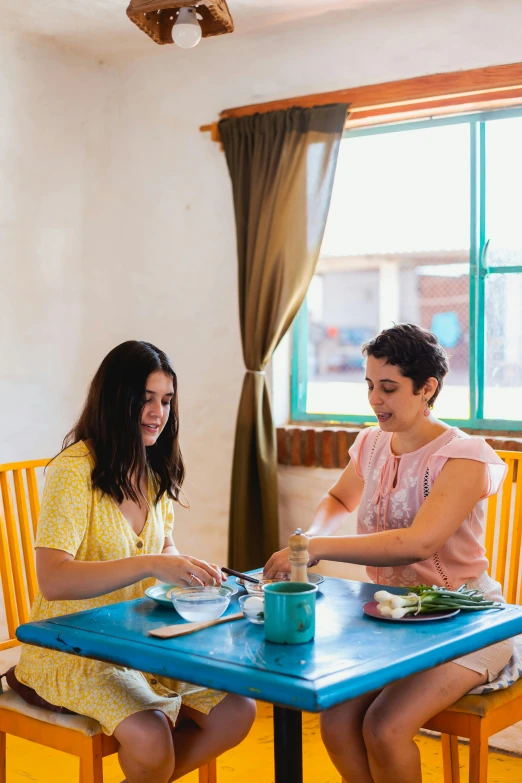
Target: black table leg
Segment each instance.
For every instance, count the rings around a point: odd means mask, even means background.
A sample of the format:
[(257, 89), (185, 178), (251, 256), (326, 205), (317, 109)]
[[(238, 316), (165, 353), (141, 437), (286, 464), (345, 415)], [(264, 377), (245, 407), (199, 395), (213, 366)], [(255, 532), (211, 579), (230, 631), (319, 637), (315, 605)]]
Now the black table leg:
[(302, 742), (302, 713), (296, 710), (274, 706), (273, 712), (274, 730), (275, 783), (303, 783)]

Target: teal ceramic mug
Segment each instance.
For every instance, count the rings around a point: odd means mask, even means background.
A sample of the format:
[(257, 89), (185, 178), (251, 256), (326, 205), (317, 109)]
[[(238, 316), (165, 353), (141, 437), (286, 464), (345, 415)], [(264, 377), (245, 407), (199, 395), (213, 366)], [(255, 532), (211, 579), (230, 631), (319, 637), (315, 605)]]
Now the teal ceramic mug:
[(264, 585), (263, 589), (265, 600), (265, 619), (264, 628), (266, 641), (284, 644), (296, 644), (308, 642), (314, 638), (315, 630), (315, 609), (317, 586), (312, 584), (301, 582), (277, 582)]

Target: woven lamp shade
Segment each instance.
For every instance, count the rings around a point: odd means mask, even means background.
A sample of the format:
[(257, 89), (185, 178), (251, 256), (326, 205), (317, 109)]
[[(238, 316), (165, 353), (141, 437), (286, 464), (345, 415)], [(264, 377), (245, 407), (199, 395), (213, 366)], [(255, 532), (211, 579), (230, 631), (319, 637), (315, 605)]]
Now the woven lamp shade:
[(234, 27), (232, 18), (225, 0), (130, 0), (130, 4), (127, 9), (127, 15), (134, 23), (158, 44), (173, 44), (172, 29), (177, 17), (178, 9), (186, 7), (197, 7), (197, 12), (201, 17), (200, 24), (203, 37), (219, 35), (233, 32)]

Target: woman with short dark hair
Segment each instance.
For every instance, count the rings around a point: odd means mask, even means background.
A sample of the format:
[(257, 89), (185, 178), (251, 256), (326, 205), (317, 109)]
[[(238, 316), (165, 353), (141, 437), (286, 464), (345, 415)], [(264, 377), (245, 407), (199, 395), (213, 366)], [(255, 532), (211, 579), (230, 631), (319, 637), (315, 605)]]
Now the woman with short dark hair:
[[(455, 590), (465, 584), (498, 601), (503, 601), (501, 586), (487, 575), (488, 561), (480, 539), (484, 528), (485, 508), (484, 499), (497, 492), (505, 477), (506, 466), (482, 438), (471, 437), (437, 419), (431, 412), (449, 368), (447, 358), (435, 335), (413, 324), (400, 324), (385, 330), (364, 346), (369, 401), (380, 425), (362, 430), (350, 451), (351, 461), (339, 479), (320, 502), (310, 531), (309, 552), (311, 561), (326, 559), (365, 565), (372, 582), (393, 586), (435, 585)], [(420, 756), (413, 737), (426, 721), (458, 700), (461, 696), (496, 679), (514, 652), (513, 640), (507, 640), (427, 671), (405, 678), (372, 693), (354, 699), (320, 714), (322, 736), (332, 761), (348, 783), (421, 783)], [(289, 568), (287, 549), (274, 554), (265, 567), (266, 579)], [(358, 508), (357, 535), (337, 537), (331, 535), (354, 509)]]
[[(150, 343), (130, 340), (116, 347), (105, 357), (90, 386), (85, 406), (77, 423), (65, 439), (61, 453), (49, 464), (36, 538), (36, 561), (39, 590), (32, 608), (32, 622), (141, 597), (157, 579), (180, 586), (221, 584), (220, 568), (194, 557), (179, 555), (173, 541), (174, 501), (179, 501), (185, 472), (177, 435), (179, 430), (177, 379), (167, 355)], [(51, 704), (96, 719), (106, 734), (115, 736), (120, 744), (119, 759), (128, 783), (166, 783), (187, 774), (241, 741), (247, 735), (255, 716), (254, 703), (248, 699), (90, 659), (24, 644), (15, 677)]]

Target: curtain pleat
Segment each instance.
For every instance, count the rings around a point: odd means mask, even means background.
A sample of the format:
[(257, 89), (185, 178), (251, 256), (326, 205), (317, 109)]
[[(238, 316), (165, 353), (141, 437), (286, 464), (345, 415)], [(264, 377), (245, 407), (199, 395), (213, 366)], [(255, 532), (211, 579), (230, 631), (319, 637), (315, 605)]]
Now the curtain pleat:
[(232, 476), (229, 536), (229, 565), (242, 571), (260, 566), (279, 548), (279, 532), (276, 443), (269, 396), (264, 372), (273, 352), (291, 324), (303, 301), (317, 263), (330, 202), (339, 147), (347, 114), (348, 105), (337, 104), (310, 108), (295, 108), (220, 121), (220, 133), (232, 182), (237, 239), (240, 329), (246, 371), (238, 410)]

